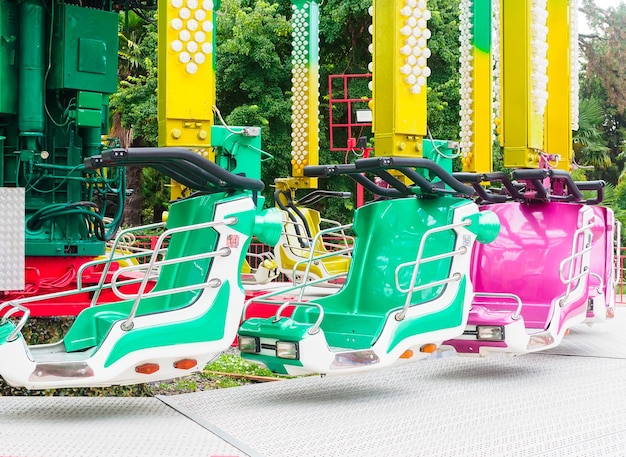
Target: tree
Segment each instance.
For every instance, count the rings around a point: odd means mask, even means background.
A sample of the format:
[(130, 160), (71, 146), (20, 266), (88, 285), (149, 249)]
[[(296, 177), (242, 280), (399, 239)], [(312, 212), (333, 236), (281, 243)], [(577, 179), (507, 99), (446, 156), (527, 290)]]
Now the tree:
[[(626, 52), (626, 7), (623, 3), (618, 6), (605, 9), (599, 7), (591, 0), (583, 0), (582, 11), (586, 14), (588, 23), (594, 33), (580, 36), (580, 43), (585, 62), (584, 76), (581, 85), (581, 127), (587, 126), (581, 133), (574, 132), (574, 138), (578, 140), (578, 144), (584, 146), (584, 141), (590, 141), (589, 148), (581, 150), (582, 155), (581, 160), (589, 160), (590, 164), (597, 166), (603, 163), (605, 168), (586, 173), (588, 177), (595, 179), (601, 178), (612, 183), (616, 183), (623, 160), (624, 141), (626, 137), (626, 79), (622, 70)], [(602, 116), (593, 105), (597, 103), (601, 105)], [(602, 117), (602, 122), (593, 127), (588, 121), (597, 122)], [(602, 138), (607, 149), (603, 149)]]
[[(112, 136), (120, 140), (123, 147), (138, 146), (156, 146), (158, 142), (157, 101), (157, 70), (156, 65), (157, 31), (156, 24), (152, 19), (153, 12), (147, 12), (143, 18), (130, 11), (125, 15), (120, 14), (120, 31), (118, 36), (120, 41), (119, 63), (118, 67), (119, 85), (118, 91), (112, 96), (110, 102), (112, 117)], [(131, 167), (127, 167), (127, 186), (134, 191), (127, 200), (124, 213), (124, 222), (129, 225), (139, 225), (149, 221), (160, 221), (165, 202), (169, 200), (169, 192), (165, 186), (169, 179), (150, 168)], [(143, 216), (146, 209), (149, 216)]]

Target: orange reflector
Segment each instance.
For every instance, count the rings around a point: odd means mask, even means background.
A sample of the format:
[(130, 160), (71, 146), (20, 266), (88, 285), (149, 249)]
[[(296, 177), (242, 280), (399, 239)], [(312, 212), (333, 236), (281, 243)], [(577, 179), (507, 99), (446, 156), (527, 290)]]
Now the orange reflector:
[(400, 356), (401, 359), (409, 359), (414, 355), (412, 350), (408, 349), (410, 350), (407, 350), (403, 353)]
[(136, 367), (135, 370), (137, 373), (146, 374), (152, 374), (159, 370), (159, 365), (155, 363), (147, 363)]
[(427, 344), (423, 345), (420, 349), (420, 352), (427, 353), (434, 353), (437, 349), (437, 345), (430, 343), (432, 344)]
[(197, 365), (197, 360), (193, 359), (184, 359), (177, 361), (174, 363), (174, 367), (178, 369), (182, 369), (185, 370), (193, 368)]
[(566, 328), (564, 335), (569, 335), (570, 331), (569, 327), (567, 330)]

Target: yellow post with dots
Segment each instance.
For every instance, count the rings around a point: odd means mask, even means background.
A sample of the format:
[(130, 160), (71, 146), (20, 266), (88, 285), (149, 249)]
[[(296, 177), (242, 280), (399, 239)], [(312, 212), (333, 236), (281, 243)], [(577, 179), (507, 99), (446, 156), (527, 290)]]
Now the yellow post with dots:
[(289, 181), (288, 187), (301, 188), (317, 188), (317, 178), (305, 177), (303, 173), (304, 167), (309, 164), (317, 164), (319, 151), (319, 54), (318, 49), (319, 27), (319, 6), (317, 1), (297, 0), (292, 0), (292, 152), (292, 177)]
[(492, 150), (493, 134), (492, 111), (492, 61), (491, 57), (492, 47), (492, 7), (491, 0), (463, 0), (460, 5), (461, 53), (461, 112), (461, 131), (460, 135), (461, 159), (464, 171), (479, 172), (487, 173), (492, 171)]
[(501, 0), (501, 67), (502, 101), (501, 105), (504, 146), (504, 166), (512, 168), (535, 168), (539, 166), (539, 153), (544, 151), (544, 115), (548, 96), (547, 87), (547, 0)]
[(212, 108), (215, 104), (215, 84), (214, 27), (215, 11), (219, 5), (219, 0), (165, 0), (158, 4), (159, 54), (158, 108), (159, 122), (159, 147), (188, 147), (210, 159), (211, 127), (214, 121)]
[(422, 139), (426, 134), (426, 84), (430, 71), (426, 63), (431, 54), (426, 44), (431, 34), (426, 24), (430, 17), (426, 0), (374, 0), (373, 5), (373, 124), (375, 148), (375, 155), (382, 156), (423, 157)]
[(579, 14), (575, 10), (571, 12), (570, 3), (577, 4), (568, 0), (548, 0), (547, 6), (548, 16), (548, 83), (548, 89), (549, 96), (547, 101), (545, 123), (545, 150), (553, 159), (550, 164), (566, 171), (570, 171), (572, 160), (572, 77), (578, 78), (577, 74), (572, 75), (571, 59), (576, 57), (571, 55), (571, 44), (573, 39), (578, 40), (578, 36), (570, 38), (570, 34), (572, 19), (569, 14)]

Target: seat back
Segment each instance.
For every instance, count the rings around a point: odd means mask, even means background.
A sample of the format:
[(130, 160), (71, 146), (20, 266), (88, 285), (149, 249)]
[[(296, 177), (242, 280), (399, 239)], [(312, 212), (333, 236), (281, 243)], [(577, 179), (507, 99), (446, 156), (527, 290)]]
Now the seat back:
[[(421, 243), (426, 231), (434, 227), (451, 224), (455, 207), (470, 203), (459, 199), (439, 197), (430, 199), (405, 198), (372, 202), (356, 210), (353, 229), (356, 237), (351, 266), (344, 287), (336, 294), (315, 300), (323, 306), (327, 314), (342, 313), (357, 315), (386, 316), (389, 311), (403, 307), (407, 296), (396, 287), (396, 268), (403, 263), (415, 261)], [(445, 258), (438, 261), (430, 262), (420, 268), (415, 286), (449, 278), (451, 258)], [(423, 258), (452, 251), (456, 240), (456, 235), (451, 229), (433, 234), (425, 245)], [(414, 292), (411, 304), (423, 303), (434, 299), (443, 292), (444, 285)], [(398, 282), (402, 288), (409, 288), (413, 268), (404, 268), (399, 273)]]
[[(275, 256), (283, 273), (291, 275), (294, 267), (300, 262), (310, 257), (312, 242), (321, 230), (321, 223), (322, 219), (319, 211), (304, 207), (298, 207), (299, 214), (293, 211), (289, 213), (296, 220), (294, 221), (284, 212), (285, 225), (283, 233), (275, 251)], [(310, 273), (320, 278), (332, 275), (345, 273), (349, 269), (350, 258), (345, 255), (323, 257), (310, 267)], [(319, 236), (313, 248), (315, 257), (328, 255), (330, 251), (326, 248), (323, 238)], [(297, 271), (305, 271), (306, 263), (300, 263)]]
[[(134, 303), (131, 299), (118, 302), (98, 305), (84, 310), (79, 314), (64, 339), (67, 351), (75, 351), (98, 345), (104, 337), (110, 325), (114, 321), (128, 317)], [(164, 291), (177, 287), (191, 286), (205, 282), (211, 266), (211, 257), (197, 260), (187, 260), (162, 266), (152, 292)], [(171, 205), (167, 225), (168, 229), (188, 226), (212, 221), (216, 203), (226, 197), (224, 193), (205, 195), (175, 202)], [(165, 260), (174, 260), (183, 257), (215, 251), (218, 234), (211, 227), (171, 234)], [(204, 290), (199, 288), (188, 291), (173, 293), (155, 297), (150, 296), (142, 298), (137, 309), (137, 316), (172, 310), (193, 304)]]
[[(552, 308), (554, 300), (567, 294), (568, 289), (561, 279), (562, 262), (571, 255), (576, 231), (584, 222), (581, 211), (590, 209), (578, 204), (556, 202), (527, 204), (518, 202), (510, 202), (483, 207), (496, 213), (501, 221), (500, 235), (490, 244), (474, 244), (471, 275), (475, 292), (516, 294), (523, 303), (522, 315), (526, 326), (532, 328), (545, 328), (552, 314)], [(498, 299), (485, 299), (478, 296), (475, 301), (481, 303), (496, 302), (499, 309), (516, 306), (509, 300), (498, 302)], [(573, 261), (572, 270), (574, 275), (581, 271), (583, 259), (578, 257)], [(576, 243), (576, 251), (582, 250), (582, 236)], [(569, 272), (569, 262), (566, 262), (564, 271)]]

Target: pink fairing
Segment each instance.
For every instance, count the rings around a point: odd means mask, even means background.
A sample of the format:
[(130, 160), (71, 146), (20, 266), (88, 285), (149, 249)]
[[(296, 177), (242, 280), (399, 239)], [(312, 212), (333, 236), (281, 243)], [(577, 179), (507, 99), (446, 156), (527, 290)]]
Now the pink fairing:
[[(476, 346), (482, 346), (485, 351), (507, 351), (507, 347), (512, 352), (529, 352), (529, 335), (550, 332), (545, 341), (555, 342), (565, 331), (565, 327), (585, 319), (588, 285), (588, 275), (582, 275), (568, 287), (562, 280), (582, 273), (585, 262), (589, 263), (589, 254), (576, 257), (573, 261), (566, 260), (571, 256), (573, 247), (575, 252), (583, 251), (585, 234), (576, 235), (576, 231), (585, 225), (590, 225), (593, 216), (589, 208), (579, 204), (554, 202), (529, 204), (510, 202), (483, 207), (496, 213), (500, 219), (501, 231), (497, 239), (489, 244), (478, 244), (474, 246), (471, 275), (476, 296), (473, 301), (465, 336), (443, 343), (454, 347), (459, 353), (478, 353)], [(500, 325), (504, 327), (505, 338), (504, 345), (478, 341), (472, 335), (478, 325)], [(507, 294), (500, 297), (482, 296), (486, 294)], [(587, 230), (587, 241), (591, 230)]]

